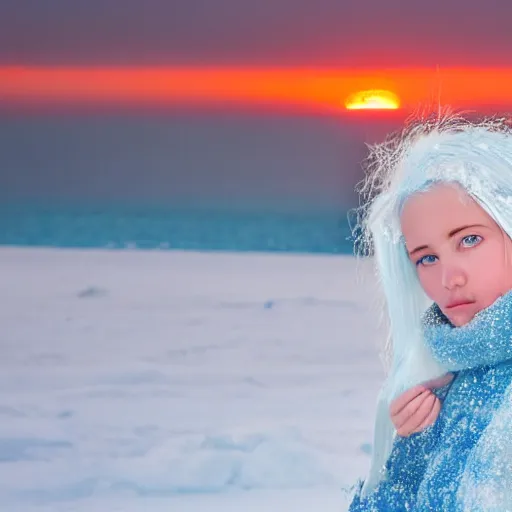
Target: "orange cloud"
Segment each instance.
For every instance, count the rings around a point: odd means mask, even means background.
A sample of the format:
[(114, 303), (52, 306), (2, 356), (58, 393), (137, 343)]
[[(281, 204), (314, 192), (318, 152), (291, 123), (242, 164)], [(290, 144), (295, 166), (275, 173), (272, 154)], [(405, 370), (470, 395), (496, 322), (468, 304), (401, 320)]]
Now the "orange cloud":
[(497, 106), (512, 105), (512, 69), (475, 69), (463, 68), (443, 69), (439, 71), (421, 69), (375, 70), (284, 69), (176, 68), (151, 68), (133, 67), (129, 68), (21, 67), (0, 67), (0, 103), (6, 105), (60, 104), (133, 105), (204, 105), (213, 104), (256, 105), (263, 104), (328, 111), (344, 110), (346, 98), (358, 91), (372, 89), (388, 90), (397, 95), (403, 109), (414, 108), (419, 105), (444, 104), (465, 108), (490, 105)]

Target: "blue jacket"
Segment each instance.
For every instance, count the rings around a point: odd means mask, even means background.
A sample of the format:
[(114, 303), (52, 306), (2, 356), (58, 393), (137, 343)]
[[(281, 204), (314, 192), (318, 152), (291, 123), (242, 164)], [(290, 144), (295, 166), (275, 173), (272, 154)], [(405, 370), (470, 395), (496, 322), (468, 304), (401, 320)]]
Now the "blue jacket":
[(512, 510), (512, 489), (507, 490), (512, 480), (512, 452), (507, 452), (512, 446), (512, 335), (508, 313), (512, 311), (512, 298), (506, 296), (484, 315), (480, 313), (468, 326), (457, 328), (452, 327), (435, 305), (428, 313), (426, 327), (426, 338), (436, 358), (454, 370), (455, 377), (448, 390), (444, 390), (444, 402), (436, 423), (422, 432), (406, 438), (397, 437), (386, 465), (386, 477), (370, 495), (361, 498), (361, 484), (350, 507), (349, 512), (373, 511), (442, 512), (473, 511), (499, 511)]

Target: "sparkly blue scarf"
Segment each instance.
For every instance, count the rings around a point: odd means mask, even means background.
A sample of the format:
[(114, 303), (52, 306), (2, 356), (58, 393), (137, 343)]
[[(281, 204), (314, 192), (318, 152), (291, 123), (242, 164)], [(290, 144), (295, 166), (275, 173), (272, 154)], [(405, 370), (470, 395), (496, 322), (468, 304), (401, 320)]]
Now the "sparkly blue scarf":
[[(433, 304), (423, 315), (423, 336), (426, 348), (430, 351), (433, 358), (445, 372), (457, 372), (485, 366), (492, 366), (512, 359), (512, 290), (495, 301), (492, 305), (478, 313), (468, 324), (460, 327), (453, 326), (437, 305)], [(389, 418), (388, 404), (382, 396), (386, 394), (380, 396), (377, 412), (376, 440), (374, 445), (380, 448), (375, 450), (371, 469), (362, 491), (362, 496), (368, 496), (381, 480), (382, 466), (391, 452), (391, 444), (387, 444), (388, 438), (393, 439), (394, 428)], [(510, 417), (510, 421), (502, 421), (503, 424), (510, 425), (505, 436), (510, 439), (507, 450), (501, 450), (512, 453), (512, 406), (506, 407), (507, 402), (512, 403), (512, 385), (509, 394), (497, 418)], [(502, 430), (494, 425), (489, 431), (488, 440), (504, 436)], [(450, 384), (433, 392), (443, 399), (449, 391)], [(510, 489), (512, 495), (512, 470), (511, 473)]]
[[(435, 304), (424, 315), (424, 334), (426, 342), (436, 360), (449, 371), (462, 371), (487, 366), (491, 367), (512, 360), (512, 292), (508, 292), (487, 308), (478, 313), (468, 324), (455, 328)], [(512, 385), (509, 385), (500, 407), (494, 411), (492, 420), (485, 430), (472, 453), (470, 467), (479, 469), (468, 469), (463, 475), (458, 494), (459, 510), (471, 510), (477, 512), (490, 512), (512, 510)]]
[(435, 359), (449, 371), (456, 371), (495, 364), (512, 359), (512, 291), (496, 300), (492, 305), (476, 314), (474, 318), (466, 325), (459, 327), (454, 327), (436, 304), (432, 305), (425, 314), (423, 319), (425, 340)]

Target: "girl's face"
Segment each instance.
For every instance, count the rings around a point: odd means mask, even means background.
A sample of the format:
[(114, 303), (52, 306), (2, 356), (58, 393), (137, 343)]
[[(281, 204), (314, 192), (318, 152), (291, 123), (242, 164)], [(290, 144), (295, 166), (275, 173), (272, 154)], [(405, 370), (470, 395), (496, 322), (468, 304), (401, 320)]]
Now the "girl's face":
[(498, 298), (512, 289), (512, 242), (499, 226), (474, 200), (459, 187), (445, 184), (436, 186), (424, 193), (416, 194), (407, 200), (401, 215), (401, 226), (410, 260), (416, 267), (418, 277), (425, 292), (432, 299), (455, 326), (460, 326), (469, 322), (477, 312), (489, 306)]

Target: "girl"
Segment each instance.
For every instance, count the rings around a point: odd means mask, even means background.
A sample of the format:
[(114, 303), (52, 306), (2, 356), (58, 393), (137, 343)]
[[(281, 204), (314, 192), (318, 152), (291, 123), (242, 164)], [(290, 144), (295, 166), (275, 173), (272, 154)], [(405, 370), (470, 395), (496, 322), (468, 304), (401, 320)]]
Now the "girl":
[[(385, 294), (392, 344), (392, 366), (379, 398), (371, 470), (365, 482), (359, 485), (350, 511), (512, 511), (512, 198), (512, 132), (504, 121), (486, 121), (474, 124), (459, 118), (446, 117), (434, 122), (424, 122), (409, 128), (401, 135), (374, 149), (375, 165), (370, 170), (365, 231), (372, 241), (377, 271)], [(392, 418), (399, 426), (414, 417), (417, 425), (407, 425), (406, 433), (417, 432), (409, 437), (396, 436), (387, 410), (393, 400)], [(408, 408), (399, 411), (404, 402), (409, 402)]]

